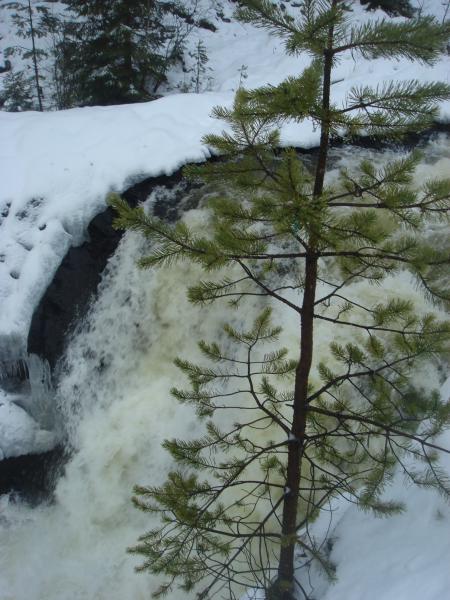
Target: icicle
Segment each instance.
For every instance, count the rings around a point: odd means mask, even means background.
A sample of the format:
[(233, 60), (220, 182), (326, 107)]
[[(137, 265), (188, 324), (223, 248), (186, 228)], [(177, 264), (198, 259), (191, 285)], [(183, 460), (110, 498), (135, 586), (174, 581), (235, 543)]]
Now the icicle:
[(0, 381), (10, 377), (15, 377), (26, 378), (25, 363), (27, 354), (26, 347), (26, 339), (24, 339), (18, 335), (7, 333), (3, 333), (0, 336)]
[(2, 381), (11, 378), (18, 378), (16, 379), (24, 380), (28, 378), (28, 370), (27, 366), (26, 359), (20, 358), (15, 360), (6, 360), (0, 361), (0, 381)]
[(30, 402), (27, 411), (39, 424), (43, 429), (52, 430), (55, 428), (55, 418), (56, 416), (54, 399), (55, 395), (52, 382), (51, 370), (48, 361), (34, 354), (27, 356), (26, 363), (29, 375), (30, 391)]

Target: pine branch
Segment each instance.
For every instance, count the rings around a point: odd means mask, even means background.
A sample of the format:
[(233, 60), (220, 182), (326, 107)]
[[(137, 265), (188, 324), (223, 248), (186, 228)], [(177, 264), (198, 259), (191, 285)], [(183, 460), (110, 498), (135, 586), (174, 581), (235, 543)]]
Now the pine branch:
[(388, 58), (403, 58), (428, 64), (433, 64), (437, 59), (450, 34), (450, 26), (446, 24), (441, 25), (432, 16), (425, 16), (420, 18), (414, 18), (402, 23), (397, 23), (385, 19), (367, 22), (359, 26), (352, 27), (346, 43), (334, 48), (332, 53), (336, 55), (348, 51), (356, 51), (365, 59)]
[(438, 445), (428, 442), (420, 437), (384, 423), (369, 418), (361, 415), (336, 412), (310, 405), (307, 411), (328, 416), (336, 419), (341, 422), (348, 421), (352, 421), (372, 426), (378, 429), (386, 432), (386, 434), (397, 436), (417, 442), (422, 447), (440, 451), (446, 454), (450, 454), (450, 450)]

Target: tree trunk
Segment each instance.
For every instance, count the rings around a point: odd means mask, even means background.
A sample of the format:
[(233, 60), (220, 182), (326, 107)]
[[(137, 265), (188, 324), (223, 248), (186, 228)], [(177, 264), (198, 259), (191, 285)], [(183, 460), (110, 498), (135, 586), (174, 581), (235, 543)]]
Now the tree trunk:
[[(286, 484), (282, 520), (282, 543), (280, 552), (277, 583), (268, 598), (276, 600), (294, 600), (295, 592), (294, 559), (297, 531), (297, 516), (300, 497), (299, 492), (301, 476), (301, 466), (305, 440), (307, 412), (308, 384), (313, 354), (314, 310), (317, 278), (318, 255), (316, 249), (317, 241), (311, 233), (305, 264), (305, 283), (301, 317), (300, 336), (300, 359), (296, 370), (294, 391), (293, 418), (291, 430), (291, 440), (288, 445), (288, 458)], [(328, 154), (330, 125), (329, 121), (333, 36), (333, 26), (329, 27), (327, 48), (324, 52), (324, 65), (322, 106), (324, 117), (321, 127), (321, 134), (313, 197), (317, 198), (322, 194)], [(334, 7), (339, 0), (334, 0)]]
[(288, 446), (288, 459), (285, 498), (283, 507), (282, 526), (283, 543), (280, 552), (278, 571), (279, 600), (292, 600), (294, 591), (294, 557), (297, 526), (297, 515), (299, 499), (300, 473), (306, 426), (306, 418), (309, 374), (312, 362), (313, 348), (313, 331), (314, 307), (317, 277), (317, 256), (311, 252), (306, 256), (304, 297), (302, 306), (300, 356), (295, 378), (293, 418), (291, 433), (292, 440)]
[(42, 94), (40, 86), (39, 77), (35, 39), (33, 17), (31, 4), (31, 0), (28, 0), (28, 9), (29, 17), (30, 31), (32, 43), (32, 52), (35, 80), (36, 89), (39, 107), (39, 111), (43, 112)]

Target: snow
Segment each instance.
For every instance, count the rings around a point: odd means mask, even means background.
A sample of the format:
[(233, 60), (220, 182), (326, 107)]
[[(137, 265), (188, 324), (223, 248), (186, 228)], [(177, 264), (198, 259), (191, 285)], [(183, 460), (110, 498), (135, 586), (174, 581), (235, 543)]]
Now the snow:
[[(311, 597), (317, 600), (442, 600), (449, 596), (450, 580), (448, 561), (450, 554), (450, 514), (448, 502), (435, 491), (417, 486), (398, 468), (392, 483), (383, 494), (383, 500), (400, 502), (405, 506), (402, 513), (387, 517), (376, 516), (372, 513), (362, 511), (342, 498), (334, 500), (330, 506), (309, 529), (309, 534), (318, 541), (328, 538), (331, 546), (329, 558), (336, 568), (336, 581), (327, 583), (315, 567), (306, 578), (311, 586)], [(450, 472), (450, 455), (440, 451), (440, 465), (445, 471)], [(444, 448), (450, 448), (450, 430), (439, 437), (436, 443)], [(446, 401), (450, 396), (450, 376), (440, 388), (441, 397)], [(305, 569), (299, 568), (296, 574), (299, 580), (305, 582)], [(416, 464), (415, 468), (420, 470), (421, 466)]]
[[(310, 568), (298, 564), (296, 576), (313, 600), (443, 600), (449, 597), (450, 575), (448, 560), (450, 553), (450, 512), (448, 502), (436, 491), (417, 486), (398, 467), (391, 484), (382, 495), (383, 500), (401, 502), (405, 510), (397, 515), (386, 517), (376, 516), (372, 513), (363, 511), (342, 497), (334, 499), (320, 514), (318, 519), (300, 534), (314, 539), (335, 566), (336, 581), (329, 582), (315, 562)], [(450, 431), (446, 431), (434, 442), (444, 448), (450, 448)], [(450, 474), (450, 455), (440, 451), (440, 466)], [(450, 398), (450, 376), (441, 387), (440, 392), (444, 401)], [(242, 600), (254, 599), (250, 591)], [(423, 464), (413, 464), (420, 471)], [(304, 600), (300, 593), (299, 599)]]
[(448, 559), (450, 555), (450, 537), (448, 533), (450, 525), (448, 506), (437, 494), (406, 483), (399, 473), (385, 498), (403, 501), (406, 508), (403, 513), (386, 519), (376, 518), (352, 507), (348, 509), (340, 520), (333, 534), (335, 542), (330, 558), (337, 563), (337, 582), (329, 588), (321, 600), (373, 600), (378, 597), (387, 600), (417, 600), (421, 599), (440, 600), (447, 598), (450, 587), (450, 572), (448, 568)]
[[(150, 176), (173, 172), (186, 162), (204, 160), (208, 153), (200, 142), (201, 136), (211, 130), (210, 112), (213, 106), (226, 100), (221, 94), (204, 95), (177, 95), (142, 105), (88, 108), (41, 114), (33, 113), (13, 114), (0, 112), (0, 179), (2, 183), (0, 197), (0, 300), (2, 307), (0, 318), (0, 359), (19, 359), (25, 352), (26, 339), (33, 311), (69, 247), (83, 242), (87, 225), (95, 215), (105, 209), (105, 195), (112, 190), (122, 191), (134, 181)], [(10, 355), (14, 347), (16, 356)]]
[[(334, 515), (335, 527), (331, 535), (333, 546), (330, 557), (336, 566), (336, 581), (320, 596), (320, 600), (374, 600), (378, 598), (390, 600), (442, 600), (449, 597), (450, 581), (448, 562), (450, 554), (450, 514), (448, 504), (437, 493), (414, 485), (398, 472), (392, 484), (384, 495), (384, 499), (400, 501), (406, 506), (403, 513), (385, 518), (376, 517), (351, 506), (341, 503)], [(440, 465), (450, 472), (450, 455), (443, 455)], [(450, 447), (450, 435), (447, 431), (439, 441), (443, 447)], [(450, 378), (442, 390), (450, 390)]]

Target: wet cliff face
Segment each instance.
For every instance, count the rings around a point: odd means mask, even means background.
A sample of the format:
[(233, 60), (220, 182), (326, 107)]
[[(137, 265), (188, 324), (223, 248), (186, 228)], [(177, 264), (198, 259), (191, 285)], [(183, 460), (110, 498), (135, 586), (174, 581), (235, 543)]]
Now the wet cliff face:
[(65, 335), (74, 319), (83, 315), (88, 307), (89, 300), (96, 290), (103, 269), (109, 256), (113, 253), (122, 234), (112, 228), (112, 221), (113, 217), (111, 209), (107, 210), (94, 218), (88, 229), (88, 241), (78, 247), (71, 248), (58, 269), (52, 282), (40, 302), (34, 313), (28, 337), (28, 353), (36, 354), (45, 359), (54, 367), (63, 350)]
[(56, 481), (64, 467), (66, 456), (63, 448), (59, 446), (51, 451), (40, 454), (30, 454), (17, 457), (12, 457), (0, 461), (0, 495), (11, 493), (19, 494), (21, 499), (25, 500), (29, 505), (35, 505), (50, 498)]

